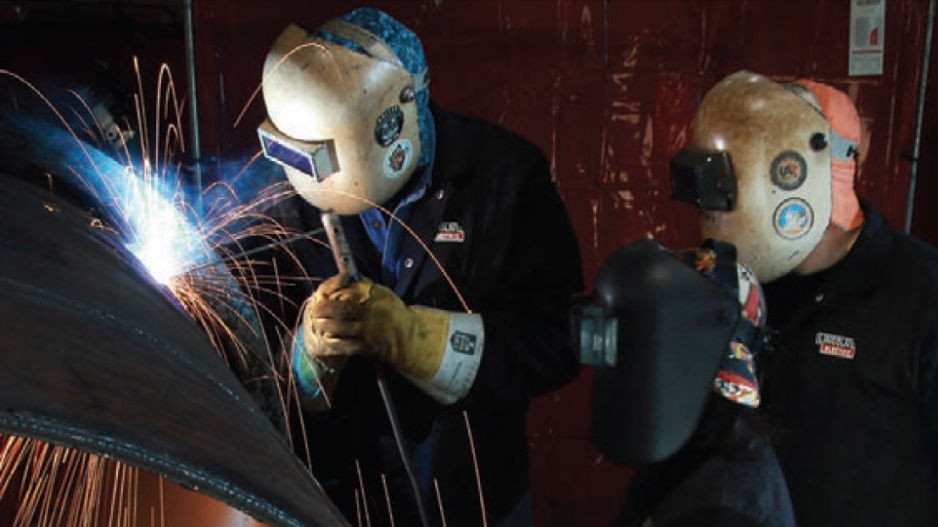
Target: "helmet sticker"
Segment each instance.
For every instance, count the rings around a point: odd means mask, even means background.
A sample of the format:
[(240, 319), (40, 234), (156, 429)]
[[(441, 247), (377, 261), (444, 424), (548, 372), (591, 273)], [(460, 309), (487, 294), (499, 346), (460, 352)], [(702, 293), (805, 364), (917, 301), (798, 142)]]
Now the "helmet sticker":
[(377, 143), (382, 147), (386, 147), (390, 145), (399, 138), (404, 124), (404, 114), (399, 106), (395, 105), (388, 108), (378, 117), (374, 133)]
[(413, 154), (413, 146), (410, 140), (402, 139), (393, 144), (388, 150), (385, 157), (384, 168), (385, 176), (392, 178), (396, 178), (401, 176), (408, 165), (409, 161)]
[(784, 190), (794, 190), (800, 187), (804, 182), (807, 176), (807, 166), (804, 158), (797, 152), (789, 150), (781, 153), (772, 161), (770, 172), (772, 182), (778, 187)]
[(775, 212), (773, 220), (775, 229), (778, 234), (787, 239), (792, 240), (798, 239), (807, 233), (811, 228), (813, 224), (813, 211), (808, 203), (799, 198), (791, 198), (781, 203)]

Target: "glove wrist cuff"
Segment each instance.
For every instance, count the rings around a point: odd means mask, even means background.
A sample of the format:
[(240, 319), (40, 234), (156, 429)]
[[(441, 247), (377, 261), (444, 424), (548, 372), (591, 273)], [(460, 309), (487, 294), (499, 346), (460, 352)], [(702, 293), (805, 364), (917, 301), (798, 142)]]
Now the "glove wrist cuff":
[(414, 384), (443, 404), (451, 404), (466, 395), (472, 387), (480, 366), (485, 342), (484, 325), (481, 315), (448, 312), (449, 322), (445, 340), (445, 346), (438, 370), (427, 380), (419, 380), (412, 375), (408, 376)]

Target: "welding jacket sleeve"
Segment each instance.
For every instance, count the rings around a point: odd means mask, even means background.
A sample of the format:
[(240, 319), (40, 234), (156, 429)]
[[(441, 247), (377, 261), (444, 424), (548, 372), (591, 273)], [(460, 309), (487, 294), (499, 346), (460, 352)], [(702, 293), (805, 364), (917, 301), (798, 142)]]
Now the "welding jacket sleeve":
[[(523, 408), (534, 397), (563, 386), (578, 374), (578, 359), (573, 346), (569, 320), (572, 297), (582, 291), (582, 267), (579, 248), (567, 211), (553, 182), (545, 155), (530, 142), (496, 125), (434, 108), (438, 142), (430, 186), (412, 210), (398, 256), (400, 273), (390, 278), (380, 265), (381, 258), (356, 217), (341, 219), (360, 273), (388, 287), (408, 306), (436, 309), (451, 314), (445, 342), (447, 347), (437, 376), (430, 380), (410, 378), (411, 382), (439, 402), (450, 403), (454, 397), (480, 401), (484, 406), (506, 404)], [(312, 372), (303, 355), (294, 353), (294, 370)], [(308, 207), (299, 209), (309, 223), (315, 222), (315, 210)], [(318, 393), (314, 380), (307, 395)], [(332, 276), (334, 269), (318, 275)]]

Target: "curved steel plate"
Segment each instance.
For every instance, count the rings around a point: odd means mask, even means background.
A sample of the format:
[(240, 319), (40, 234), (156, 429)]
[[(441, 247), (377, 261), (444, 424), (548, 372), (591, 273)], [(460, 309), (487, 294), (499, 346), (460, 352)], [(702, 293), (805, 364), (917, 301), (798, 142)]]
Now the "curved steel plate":
[(103, 455), (164, 476), (180, 484), (220, 500), (272, 526), (342, 526), (349, 525), (208, 342), (207, 336), (140, 267), (138, 261), (92, 225), (83, 211), (42, 188), (6, 175), (0, 175), (0, 396), (0, 430)]

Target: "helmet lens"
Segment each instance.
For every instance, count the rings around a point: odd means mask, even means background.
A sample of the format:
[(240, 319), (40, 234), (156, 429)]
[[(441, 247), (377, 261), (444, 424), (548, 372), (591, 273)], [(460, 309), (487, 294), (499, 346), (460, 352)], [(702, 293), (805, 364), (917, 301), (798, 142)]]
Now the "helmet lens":
[(327, 142), (302, 142), (288, 139), (274, 129), (273, 124), (268, 121), (257, 129), (265, 157), (281, 165), (295, 169), (313, 178), (318, 182), (322, 182), (325, 178), (335, 172)]
[(670, 166), (673, 199), (684, 201), (695, 205), (705, 211), (730, 211), (734, 209), (736, 198), (736, 185), (729, 154), (723, 151), (701, 151), (682, 149), (671, 159)]

